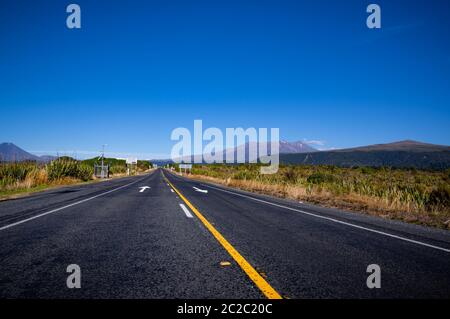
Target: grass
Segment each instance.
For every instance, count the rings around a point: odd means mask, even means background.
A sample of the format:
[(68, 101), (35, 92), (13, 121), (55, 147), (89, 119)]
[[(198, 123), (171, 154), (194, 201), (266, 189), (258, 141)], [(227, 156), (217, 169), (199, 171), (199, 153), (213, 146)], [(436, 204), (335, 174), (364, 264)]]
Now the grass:
[(6, 190), (0, 191), (0, 200), (5, 199), (13, 198), (15, 197), (19, 197), (22, 195), (29, 194), (41, 191), (46, 189), (50, 186), (46, 184), (41, 184), (43, 185), (36, 186), (29, 188), (23, 188)]
[[(95, 180), (93, 173), (94, 160), (78, 161), (68, 157), (62, 157), (46, 165), (33, 162), (0, 163), (0, 198), (10, 198), (16, 195), (21, 195), (36, 192), (51, 187), (91, 181)], [(108, 159), (108, 161), (111, 165), (111, 174), (115, 176), (124, 176), (126, 173), (126, 164), (124, 160)], [(148, 171), (150, 164), (148, 161), (138, 161), (137, 171)]]
[(408, 222), (450, 229), (450, 170), (444, 171), (427, 171), (412, 169), (370, 168), (372, 167), (343, 168), (332, 166), (318, 166), (296, 165), (281, 166), (278, 173), (270, 175), (259, 175), (259, 165), (232, 165), (214, 164), (212, 165), (194, 165), (192, 172), (194, 176), (230, 186), (261, 193), (340, 208), (364, 212), (369, 214), (391, 219), (398, 219)]
[[(94, 181), (94, 165), (98, 158), (82, 161), (78, 161), (69, 157), (62, 157), (53, 161), (46, 165), (33, 162), (0, 163), (0, 199), (7, 199), (40, 191), (52, 187)], [(104, 161), (112, 166), (110, 168), (111, 175), (116, 177), (125, 176), (127, 171), (125, 160), (111, 159), (109, 158)], [(133, 173), (144, 172), (149, 172), (151, 163), (148, 161), (138, 161), (137, 168), (133, 170)]]
[(56, 185), (67, 185), (83, 181), (88, 181), (93, 179), (93, 168), (86, 165), (78, 161), (68, 158), (61, 158), (46, 165), (33, 162), (5, 163), (0, 163), (0, 196), (4, 197), (14, 194), (28, 193), (41, 190)]
[(68, 177), (73, 178), (78, 180), (87, 181), (91, 179), (94, 173), (93, 167), (85, 164), (81, 162), (73, 160), (55, 160), (46, 166), (46, 172), (48, 180), (51, 181), (60, 180)]

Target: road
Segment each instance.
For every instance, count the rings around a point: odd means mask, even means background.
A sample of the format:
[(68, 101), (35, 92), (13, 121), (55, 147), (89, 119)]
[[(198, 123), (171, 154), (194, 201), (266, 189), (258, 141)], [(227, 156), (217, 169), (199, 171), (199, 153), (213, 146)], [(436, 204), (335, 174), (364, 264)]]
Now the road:
[[(240, 191), (212, 184), (195, 181), (159, 169), (148, 175), (132, 177), (79, 186), (71, 186), (44, 192), (24, 198), (0, 202), (0, 298), (292, 298), (450, 298), (450, 232), (397, 222)], [(369, 289), (366, 284), (367, 266), (378, 264), (381, 270), (381, 288)], [(81, 270), (81, 288), (68, 289), (66, 283), (69, 274), (66, 270), (69, 264), (78, 264)]]

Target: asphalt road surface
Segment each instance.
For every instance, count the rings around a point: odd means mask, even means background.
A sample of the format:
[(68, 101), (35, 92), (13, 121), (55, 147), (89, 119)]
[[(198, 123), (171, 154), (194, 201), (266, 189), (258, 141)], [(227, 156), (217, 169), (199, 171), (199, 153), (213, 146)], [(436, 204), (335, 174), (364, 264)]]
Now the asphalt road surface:
[[(79, 186), (73, 186), (47, 191), (24, 198), (0, 202), (0, 298), (295, 298), (450, 298), (450, 232), (396, 222), (259, 195), (192, 180), (159, 169), (150, 174)], [(366, 282), (368, 275), (367, 266), (377, 264), (381, 271), (381, 288), (368, 289)], [(66, 281), (69, 275), (67, 266), (77, 264), (81, 271), (81, 288), (68, 289)]]

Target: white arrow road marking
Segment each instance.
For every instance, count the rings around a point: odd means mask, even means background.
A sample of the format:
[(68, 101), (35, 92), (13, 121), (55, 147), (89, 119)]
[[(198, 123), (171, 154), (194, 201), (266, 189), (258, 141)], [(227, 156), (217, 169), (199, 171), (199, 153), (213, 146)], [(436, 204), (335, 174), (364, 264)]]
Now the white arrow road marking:
[(195, 191), (204, 193), (208, 193), (208, 190), (203, 190), (196, 187), (192, 187), (196, 190)]
[(187, 217), (189, 218), (193, 218), (193, 216), (185, 206), (184, 204), (179, 204), (179, 205), (182, 209)]
[(143, 186), (138, 188), (142, 189), (138, 192), (142, 192), (141, 193), (145, 191), (145, 190), (151, 188), (148, 186)]

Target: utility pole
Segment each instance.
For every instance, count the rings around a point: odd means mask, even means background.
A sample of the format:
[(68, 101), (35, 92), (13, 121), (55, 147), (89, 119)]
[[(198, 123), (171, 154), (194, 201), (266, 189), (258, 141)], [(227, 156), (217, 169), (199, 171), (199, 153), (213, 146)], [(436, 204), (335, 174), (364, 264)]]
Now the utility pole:
[(104, 150), (106, 145), (104, 143), (102, 146), (102, 153), (101, 162), (102, 168), (103, 170), (104, 162)]
[(101, 165), (101, 177), (103, 178), (105, 177), (104, 168), (104, 154), (105, 148), (107, 145), (108, 144), (103, 144), (102, 146), (102, 150)]

